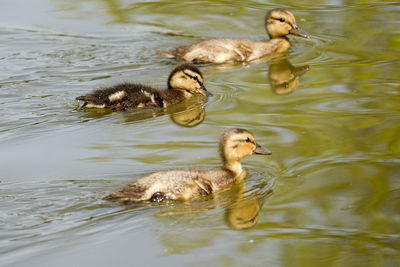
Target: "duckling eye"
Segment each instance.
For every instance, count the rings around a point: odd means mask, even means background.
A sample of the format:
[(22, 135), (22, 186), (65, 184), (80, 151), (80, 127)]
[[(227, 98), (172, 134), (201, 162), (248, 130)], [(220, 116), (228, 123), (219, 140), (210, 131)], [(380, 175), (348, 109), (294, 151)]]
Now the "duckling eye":
[(286, 19), (282, 18), (277, 19), (281, 22), (285, 22), (285, 20)]
[(243, 141), (247, 142), (251, 142), (250, 138), (248, 137)]
[(193, 75), (193, 76), (185, 72), (184, 73), (185, 75), (190, 78), (194, 80), (200, 84), (201, 84), (201, 83), (197, 75)]

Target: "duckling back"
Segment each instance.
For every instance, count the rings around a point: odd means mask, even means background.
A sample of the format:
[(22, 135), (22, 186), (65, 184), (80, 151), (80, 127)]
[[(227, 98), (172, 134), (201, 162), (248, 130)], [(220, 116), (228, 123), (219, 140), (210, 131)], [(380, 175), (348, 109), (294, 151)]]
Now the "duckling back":
[(110, 194), (107, 198), (108, 200), (131, 201), (146, 201), (159, 202), (165, 199), (178, 200), (184, 201), (187, 200), (210, 194), (218, 189), (211, 181), (212, 177), (220, 172), (213, 173), (195, 170), (171, 170), (169, 171), (162, 171), (150, 174), (141, 178), (125, 187), (121, 190)]
[(110, 108), (114, 110), (131, 110), (140, 107), (165, 107), (179, 102), (185, 100), (184, 93), (177, 90), (159, 90), (145, 85), (130, 83), (124, 83), (109, 88), (97, 90), (89, 94), (75, 98), (78, 100), (84, 101), (83, 107), (106, 108)]
[(198, 63), (215, 63), (238, 62), (250, 62), (275, 53), (285, 51), (290, 47), (290, 44), (286, 38), (275, 38), (268, 41), (254, 41), (246, 40), (224, 39), (214, 39), (206, 40), (190, 46), (183, 47), (179, 47), (172, 51), (161, 53), (161, 55), (170, 58), (179, 58), (189, 62)]

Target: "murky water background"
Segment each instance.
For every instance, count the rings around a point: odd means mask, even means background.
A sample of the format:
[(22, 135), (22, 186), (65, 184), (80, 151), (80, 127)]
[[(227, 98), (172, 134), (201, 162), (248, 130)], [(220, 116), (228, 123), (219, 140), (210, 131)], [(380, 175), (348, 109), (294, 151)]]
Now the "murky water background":
[[(188, 1), (184, 3), (169, 1), (19, 1), (3, 0), (0, 11), (0, 219), (0, 264), (7, 266), (96, 266), (149, 264), (202, 266), (206, 264), (231, 266), (400, 266), (400, 69), (399, 51), (400, 43), (399, 2), (345, 1), (237, 1)], [(278, 6), (290, 9), (303, 29), (313, 36), (310, 40), (291, 38), (293, 45), (286, 59), (272, 60), (244, 67), (202, 66), (206, 86), (215, 96), (204, 106), (193, 100), (166, 114), (154, 117), (151, 113), (105, 113), (76, 111), (75, 97), (99, 87), (123, 81), (139, 81), (156, 86), (164, 86), (169, 72), (176, 63), (159, 57), (156, 52), (214, 37), (265, 39), (263, 21), (267, 10)], [(188, 203), (152, 207), (148, 205), (122, 206), (101, 200), (104, 196), (150, 171), (189, 166), (212, 168), (219, 164), (216, 142), (225, 127), (243, 127), (253, 131), (258, 141), (274, 152), (271, 157), (254, 157), (243, 160), (248, 176), (246, 182), (215, 196)], [(178, 125), (191, 122), (191, 128)], [(292, 76), (300, 71), (303, 76)]]

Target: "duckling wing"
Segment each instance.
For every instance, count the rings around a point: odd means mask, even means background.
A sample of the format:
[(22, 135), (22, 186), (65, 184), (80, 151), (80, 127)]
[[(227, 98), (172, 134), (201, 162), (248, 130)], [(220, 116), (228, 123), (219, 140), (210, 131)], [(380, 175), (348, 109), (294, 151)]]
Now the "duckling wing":
[(140, 107), (163, 107), (163, 100), (160, 94), (160, 91), (156, 89), (151, 87), (138, 84), (133, 86), (127, 83), (125, 91), (127, 93), (125, 98), (120, 100), (113, 103), (115, 109), (129, 110)]
[(201, 195), (208, 195), (212, 193), (213, 191), (212, 183), (209, 181), (204, 179), (198, 178), (196, 179), (194, 179), (195, 184), (199, 187), (198, 189), (198, 193)]
[(178, 58), (181, 58), (187, 61), (197, 63), (217, 63), (232, 62), (236, 61), (240, 62), (243, 61), (247, 61), (247, 59), (253, 51), (252, 46), (252, 42), (247, 40), (221, 39), (209, 39), (193, 45), (184, 47), (180, 47), (172, 51), (161, 54), (167, 57), (171, 57), (173, 55)]
[(112, 102), (118, 101), (122, 101), (126, 96), (126, 84), (120, 84), (112, 87), (96, 90), (86, 95), (80, 96), (75, 99), (77, 100), (84, 101), (84, 103), (82, 107), (88, 106), (89, 107), (93, 106), (94, 107), (109, 107)]
[(204, 196), (210, 194), (214, 191), (213, 188), (212, 183), (203, 177), (201, 171), (191, 170), (172, 170), (170, 171), (163, 171), (151, 174), (142, 178), (138, 182), (147, 184), (151, 184), (148, 189), (146, 193), (146, 198), (150, 198), (156, 193), (162, 193), (168, 196), (169, 199), (180, 200), (188, 200), (196, 198), (200, 196)]

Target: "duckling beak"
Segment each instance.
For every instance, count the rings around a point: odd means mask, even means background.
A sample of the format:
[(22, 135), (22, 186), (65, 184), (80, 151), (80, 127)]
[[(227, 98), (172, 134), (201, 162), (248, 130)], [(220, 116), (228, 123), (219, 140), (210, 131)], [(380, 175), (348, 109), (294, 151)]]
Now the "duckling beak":
[(309, 65), (303, 65), (305, 66), (296, 67), (294, 71), (292, 72), (296, 75), (294, 76), (301, 76), (307, 72), (311, 69), (311, 66)]
[(310, 37), (310, 35), (303, 31), (297, 24), (293, 23), (291, 23), (292, 29), (288, 32), (291, 34), (299, 36), (305, 38), (309, 39)]
[(213, 94), (206, 90), (207, 89), (203, 86), (202, 88), (197, 91), (197, 93), (201, 94), (207, 97), (209, 97), (213, 96)]
[(256, 142), (256, 147), (253, 151), (254, 154), (263, 155), (271, 155), (272, 153), (271, 151), (266, 148), (262, 146), (257, 143)]

